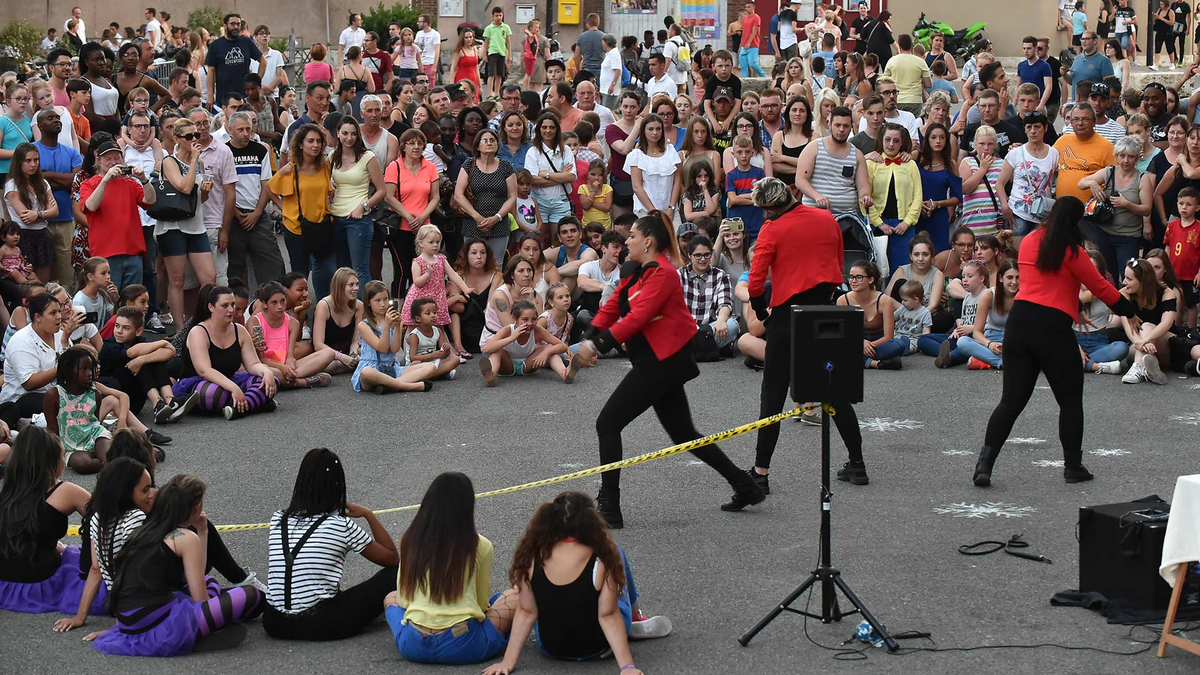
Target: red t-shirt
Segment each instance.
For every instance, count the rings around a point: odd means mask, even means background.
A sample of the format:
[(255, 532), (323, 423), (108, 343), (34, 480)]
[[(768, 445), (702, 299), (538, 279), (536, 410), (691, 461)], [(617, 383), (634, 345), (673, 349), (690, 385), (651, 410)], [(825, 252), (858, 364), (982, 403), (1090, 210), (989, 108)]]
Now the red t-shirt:
[[(743, 39), (740, 45), (744, 48), (759, 48), (761, 40), (761, 19), (756, 13), (742, 18), (742, 31)], [(750, 35), (753, 28), (753, 37), (749, 38), (745, 37)]]
[(1119, 291), (1101, 276), (1082, 247), (1069, 248), (1058, 270), (1051, 272), (1039, 270), (1036, 265), (1039, 250), (1046, 230), (1039, 227), (1023, 239), (1018, 256), (1018, 263), (1020, 274), (1020, 288), (1015, 299), (1058, 309), (1074, 319), (1079, 315), (1079, 290), (1081, 282), (1095, 297), (1111, 307), (1120, 299)]
[(1176, 219), (1169, 224), (1164, 239), (1170, 260), (1178, 278), (1184, 282), (1192, 281), (1200, 270), (1200, 230), (1195, 221), (1190, 226), (1184, 227), (1180, 219)]
[(82, 182), (80, 193), (80, 203), (88, 219), (88, 236), (92, 255), (102, 257), (121, 255), (141, 255), (145, 253), (145, 241), (137, 208), (146, 206), (143, 202), (143, 188), (135, 178), (120, 178), (112, 180), (107, 184), (99, 210), (94, 211), (88, 210), (85, 204), (102, 180), (103, 175), (96, 175)]

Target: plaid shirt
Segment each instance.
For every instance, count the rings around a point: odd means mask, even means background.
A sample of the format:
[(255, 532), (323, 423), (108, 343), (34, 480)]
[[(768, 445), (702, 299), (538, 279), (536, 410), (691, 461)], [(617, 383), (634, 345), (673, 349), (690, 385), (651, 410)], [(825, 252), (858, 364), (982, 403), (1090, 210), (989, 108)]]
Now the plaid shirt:
[(719, 310), (723, 307), (732, 307), (732, 287), (727, 273), (714, 265), (703, 275), (697, 274), (689, 263), (679, 270), (680, 277), (685, 299), (691, 313), (699, 324), (708, 324), (716, 321)]

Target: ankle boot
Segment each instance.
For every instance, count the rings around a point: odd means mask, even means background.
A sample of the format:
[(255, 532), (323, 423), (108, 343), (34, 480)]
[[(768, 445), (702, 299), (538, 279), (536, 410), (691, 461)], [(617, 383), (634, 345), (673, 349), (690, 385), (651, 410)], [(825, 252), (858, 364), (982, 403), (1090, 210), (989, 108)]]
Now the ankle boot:
[(1000, 451), (983, 445), (974, 472), (973, 481), (976, 486), (985, 487), (990, 485), (991, 476), (993, 465)]
[(623, 519), (620, 508), (620, 492), (619, 488), (607, 488), (602, 486), (599, 494), (597, 498), (597, 509), (606, 522), (609, 529), (623, 529)]
[(747, 473), (739, 471), (730, 485), (736, 490), (729, 502), (720, 506), (721, 510), (729, 512), (739, 511), (747, 506), (758, 504), (765, 500), (766, 496), (756, 480)]

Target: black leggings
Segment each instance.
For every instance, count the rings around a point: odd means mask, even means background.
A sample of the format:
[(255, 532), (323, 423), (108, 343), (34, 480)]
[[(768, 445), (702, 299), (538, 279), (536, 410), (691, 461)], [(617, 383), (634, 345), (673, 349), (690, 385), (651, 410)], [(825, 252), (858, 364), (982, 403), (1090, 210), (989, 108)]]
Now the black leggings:
[[(791, 297), (784, 305), (773, 308), (771, 317), (767, 324), (766, 349), (760, 398), (760, 419), (781, 413), (788, 393), (792, 364), (791, 326), (790, 307), (794, 305), (831, 305), (833, 286), (827, 283)], [(863, 462), (861, 433), (853, 407), (847, 401), (829, 401), (837, 413), (832, 418), (847, 449), (851, 463), (859, 464)], [(774, 424), (758, 430), (755, 465), (760, 468), (768, 469), (780, 435), (780, 424)]]
[(320, 641), (345, 639), (358, 634), (384, 611), (383, 601), (388, 593), (396, 589), (398, 566), (392, 566), (381, 569), (370, 578), (325, 600), (306, 610), (295, 614), (288, 614), (268, 605), (263, 613), (263, 626), (267, 633), (277, 639)]
[(1060, 408), (1059, 431), (1065, 465), (1073, 468), (1081, 465), (1083, 424), (1083, 372), (1079, 365), (1079, 348), (1072, 330), (1071, 317), (1059, 310), (1025, 301), (1017, 301), (1010, 312), (1005, 334), (1002, 396), (988, 423), (984, 444), (997, 454), (1007, 439), (1016, 420), (1027, 404), (1035, 388), (1039, 372), (1044, 373)]
[(1165, 46), (1169, 56), (1174, 58), (1175, 52), (1175, 36), (1170, 27), (1163, 30), (1155, 30), (1155, 57)]
[(391, 298), (403, 298), (411, 282), (411, 270), (412, 262), (415, 256), (415, 232), (394, 229), (389, 236), (384, 239), (384, 246), (391, 254), (394, 271), (394, 276), (391, 286)]
[[(596, 420), (601, 464), (605, 464), (621, 460), (623, 454), (621, 434), (624, 428), (652, 406), (661, 424), (675, 445), (703, 437), (694, 426), (684, 385), (685, 377), (679, 374), (695, 368), (694, 363), (687, 363), (692, 357), (686, 347), (656, 366), (635, 365), (613, 392)], [(732, 484), (739, 476), (739, 470), (716, 444), (690, 451), (698, 458), (713, 468)], [(601, 474), (602, 486), (607, 489), (619, 489), (620, 470), (613, 470)]]
[(224, 543), (216, 526), (210, 522), (208, 533), (206, 559), (207, 571), (215, 570), (229, 581), (235, 584), (242, 583), (248, 575), (241, 565), (235, 560)]
[(15, 429), (19, 418), (30, 418), (35, 414), (44, 412), (44, 392), (31, 392), (23, 395), (15, 401), (0, 404), (0, 417), (11, 429)]
[(171, 385), (171, 381), (168, 368), (168, 362), (146, 363), (136, 375), (125, 367), (121, 367), (116, 370), (114, 379), (118, 386), (116, 388), (127, 394), (130, 399), (130, 410), (136, 415), (141, 411), (147, 400), (147, 392)]

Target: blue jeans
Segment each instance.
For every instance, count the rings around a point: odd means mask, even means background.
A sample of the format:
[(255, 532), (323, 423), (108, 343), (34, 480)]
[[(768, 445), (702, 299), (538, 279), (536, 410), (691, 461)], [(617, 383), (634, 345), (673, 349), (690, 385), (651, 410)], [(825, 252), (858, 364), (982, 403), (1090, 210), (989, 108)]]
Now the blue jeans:
[[(996, 354), (983, 343), (978, 342), (971, 336), (965, 336), (957, 342), (956, 350), (986, 362), (995, 368), (1000, 368), (1002, 364), (1002, 356)], [(985, 329), (986, 340), (992, 342), (1002, 342), (1005, 334), (999, 330)]]
[(296, 234), (285, 228), (284, 233), (284, 241), (292, 271), (308, 276), (311, 271), (311, 281), (313, 292), (322, 296), (327, 295), (330, 289), (333, 275), (337, 268), (336, 251), (328, 251), (318, 257), (309, 255), (301, 235)]
[(918, 338), (917, 347), (918, 351), (929, 356), (938, 357), (941, 345), (949, 339), (953, 348), (951, 354), (951, 365), (960, 365), (967, 362), (969, 356), (965, 353), (958, 349), (959, 339), (952, 339), (948, 333), (935, 334), (932, 333), (923, 335)]
[[(726, 321), (727, 333), (725, 339), (717, 339), (718, 347), (723, 348), (734, 342), (738, 338), (739, 326), (738, 321), (732, 317)], [(718, 322), (714, 321), (709, 324), (714, 330)], [(716, 337), (714, 331), (714, 338)]]
[(759, 47), (742, 47), (739, 52), (739, 59), (742, 77), (749, 77), (750, 68), (754, 70), (758, 77), (765, 77), (765, 73), (759, 64)]
[[(916, 228), (910, 225), (903, 235), (894, 232), (888, 236), (887, 249), (888, 264), (891, 270), (897, 269), (903, 261), (907, 261), (910, 256), (909, 246), (916, 233)], [(902, 224), (902, 220), (884, 218), (882, 222), (892, 227)]]
[(1118, 34), (1117, 38), (1121, 46), (1123, 51), (1128, 51), (1130, 46), (1130, 37), (1131, 37), (1129, 32), (1124, 32), (1126, 33)]
[(118, 289), (122, 289), (131, 284), (142, 284), (143, 276), (143, 259), (141, 255), (132, 255), (122, 254), (107, 257), (110, 268), (112, 282)]
[(358, 219), (334, 217), (334, 227), (337, 265), (341, 267), (352, 267), (359, 276), (360, 290), (370, 279), (370, 254), (374, 233), (374, 221), (366, 216)]
[(1036, 221), (1027, 219), (1014, 215), (1014, 222), (1013, 233), (1018, 236), (1023, 236), (1029, 234), (1041, 224)]
[[(636, 605), (639, 597), (630, 564), (626, 553), (622, 547), (618, 545), (618, 549), (621, 556), (626, 579), (626, 583), (617, 600), (619, 610), (625, 623), (626, 631), (628, 636), (632, 625), (632, 607)], [(570, 660), (583, 661), (606, 657), (610, 650), (606, 648), (595, 654), (586, 657), (576, 658), (563, 657), (547, 652), (542, 643), (538, 629), (538, 625), (535, 621), (534, 628), (535, 638), (539, 649), (543, 654), (551, 658), (566, 658)]]
[[(875, 351), (875, 356), (871, 357), (864, 357), (864, 367), (869, 368), (872, 361), (880, 361), (894, 358), (898, 358), (906, 354), (909, 346), (909, 341), (907, 337), (894, 337), (893, 339), (876, 346)], [(880, 334), (871, 335), (865, 336), (867, 340), (873, 341), (883, 336)]]
[(1094, 364), (1104, 362), (1120, 360), (1124, 359), (1128, 352), (1130, 344), (1120, 341), (1110, 343), (1104, 330), (1100, 330), (1089, 333), (1076, 333), (1077, 342), (1088, 358), (1085, 369), (1090, 371)]
[[(491, 621), (470, 619), (455, 627), (428, 637), (423, 635), (410, 623), (402, 623), (406, 609), (389, 605), (385, 610), (385, 616), (391, 628), (399, 652), (404, 659), (411, 662), (453, 665), (473, 664), (485, 661), (503, 653), (509, 640), (499, 632)], [(499, 592), (490, 598), (490, 603), (500, 596)]]
[(1115, 236), (1106, 232), (1098, 226), (1085, 219), (1080, 222), (1080, 228), (1086, 238), (1092, 241), (1104, 258), (1109, 270), (1117, 280), (1118, 286), (1123, 285), (1121, 280), (1126, 263), (1139, 255), (1143, 241), (1142, 237)]

